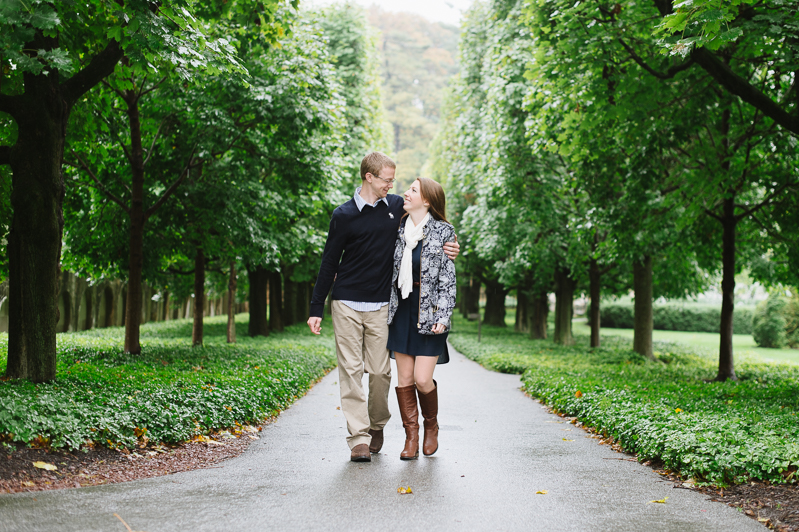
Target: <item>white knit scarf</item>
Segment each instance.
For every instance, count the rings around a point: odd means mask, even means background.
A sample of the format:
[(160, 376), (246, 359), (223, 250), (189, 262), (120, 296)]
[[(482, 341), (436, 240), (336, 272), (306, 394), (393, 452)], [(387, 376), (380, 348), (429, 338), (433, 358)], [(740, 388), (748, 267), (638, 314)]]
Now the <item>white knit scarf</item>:
[(405, 243), (398, 278), (398, 286), (400, 290), (402, 299), (406, 299), (411, 292), (413, 287), (412, 262), (412, 253), (418, 243), (424, 237), (423, 229), (430, 217), (429, 211), (417, 227), (408, 215), (404, 229)]

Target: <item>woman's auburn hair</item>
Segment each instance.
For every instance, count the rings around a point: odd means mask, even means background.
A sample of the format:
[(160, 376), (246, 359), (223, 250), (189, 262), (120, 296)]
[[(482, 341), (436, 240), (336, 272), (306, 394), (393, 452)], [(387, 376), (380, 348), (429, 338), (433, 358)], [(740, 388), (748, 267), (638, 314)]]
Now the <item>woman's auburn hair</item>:
[(423, 200), (429, 204), (428, 208), (429, 212), (434, 219), (449, 223), (446, 218), (446, 203), (445, 194), (442, 186), (437, 182), (429, 178), (420, 177), (416, 179), (420, 182), (420, 194)]

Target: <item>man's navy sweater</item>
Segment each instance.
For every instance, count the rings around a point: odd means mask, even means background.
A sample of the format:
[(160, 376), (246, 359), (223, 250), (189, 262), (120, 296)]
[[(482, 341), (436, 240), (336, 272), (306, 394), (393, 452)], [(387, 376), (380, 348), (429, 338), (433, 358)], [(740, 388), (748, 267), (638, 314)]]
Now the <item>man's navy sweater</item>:
[(402, 197), (391, 193), (387, 196), (388, 206), (381, 200), (375, 206), (365, 205), (360, 212), (353, 198), (334, 210), (318, 276), (314, 289), (310, 307), (310, 317), (322, 317), (325, 300), (335, 279), (332, 296), (333, 300), (345, 300), (363, 302), (387, 302), (390, 298), (390, 287), (393, 271), (393, 257), (400, 220), (404, 213)]

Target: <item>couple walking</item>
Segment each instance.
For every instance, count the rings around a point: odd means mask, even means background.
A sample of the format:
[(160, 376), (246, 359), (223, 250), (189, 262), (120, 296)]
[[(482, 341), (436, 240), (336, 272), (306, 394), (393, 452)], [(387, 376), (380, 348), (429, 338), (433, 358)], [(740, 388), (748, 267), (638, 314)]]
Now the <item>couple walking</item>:
[[(446, 339), (455, 302), (456, 286), (454, 260), (459, 251), (453, 227), (446, 221), (444, 191), (437, 182), (424, 178), (416, 179), (403, 197), (388, 193), (393, 186), (396, 165), (388, 156), (374, 151), (363, 158), (360, 170), (362, 181), (352, 199), (336, 208), (331, 218), (328, 236), (311, 302), (308, 324), (313, 333), (319, 334), (325, 300), (333, 284), (332, 313), (338, 363), (342, 410), (347, 421), (352, 462), (372, 461), (370, 454), (379, 452), (383, 444), (383, 429), (390, 417), (388, 399), (391, 377), (390, 357), (396, 360), (398, 375), (397, 397), (406, 439), (400, 459), (415, 460), (419, 453), (419, 405), (424, 419), (423, 453), (431, 456), (438, 448), (438, 390), (433, 375), (435, 365), (449, 362)], [(367, 401), (362, 384), (363, 372), (369, 373), (369, 396)]]

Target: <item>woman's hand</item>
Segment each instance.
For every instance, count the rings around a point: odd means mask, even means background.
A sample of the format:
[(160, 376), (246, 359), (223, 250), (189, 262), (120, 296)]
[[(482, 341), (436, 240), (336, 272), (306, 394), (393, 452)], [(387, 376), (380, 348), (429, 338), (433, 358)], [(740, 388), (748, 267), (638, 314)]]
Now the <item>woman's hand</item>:
[(436, 323), (431, 329), (434, 334), (440, 334), (446, 331), (446, 326), (440, 323)]

